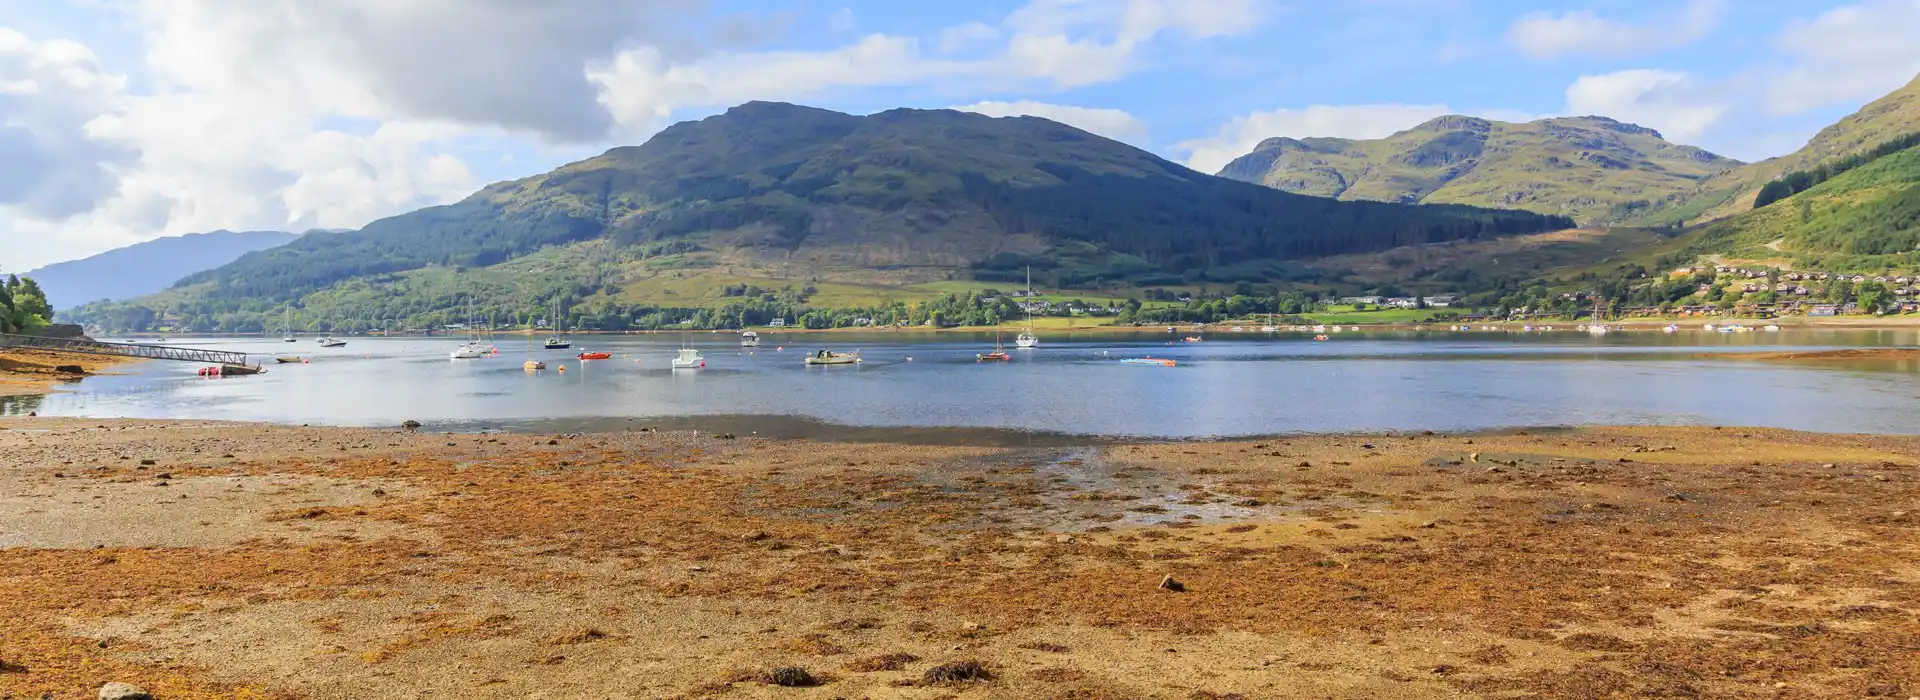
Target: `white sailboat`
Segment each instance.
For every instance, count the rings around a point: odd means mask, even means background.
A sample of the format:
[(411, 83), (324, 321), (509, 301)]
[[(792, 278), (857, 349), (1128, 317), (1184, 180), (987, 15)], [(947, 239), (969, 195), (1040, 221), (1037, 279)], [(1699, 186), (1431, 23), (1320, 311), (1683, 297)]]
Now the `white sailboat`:
[(1016, 338), (1016, 348), (1031, 349), (1037, 347), (1039, 340), (1033, 332), (1032, 325), (1032, 291), (1030, 266), (1026, 271), (1028, 294), (1023, 305), (1026, 311), (1027, 319), (1026, 327)]
[(291, 332), (291, 308), (289, 307), (286, 312), (286, 316), (283, 322), (283, 342), (291, 343), (297, 340)]
[(449, 354), (452, 360), (480, 359), (486, 357), (488, 349), (480, 340), (476, 331), (472, 329), (472, 321), (470, 312), (468, 325), (470, 330), (470, 338)]

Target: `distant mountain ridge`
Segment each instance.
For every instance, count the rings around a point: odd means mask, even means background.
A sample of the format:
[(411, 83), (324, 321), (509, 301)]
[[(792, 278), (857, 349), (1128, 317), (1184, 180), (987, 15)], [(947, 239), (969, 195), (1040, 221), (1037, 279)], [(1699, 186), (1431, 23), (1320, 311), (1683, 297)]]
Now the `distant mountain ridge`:
[(1604, 117), (1566, 117), (1514, 123), (1449, 114), (1379, 140), (1271, 137), (1223, 168), (1218, 175), (1296, 193), (1344, 199), (1416, 203), (1445, 203), (1517, 209), (1570, 217), (1583, 224), (1609, 223), (1627, 218), (1696, 189), (1701, 181), (1742, 163), (1694, 147), (1667, 142), (1658, 131)]
[(109, 251), (82, 259), (54, 264), (26, 273), (37, 281), (57, 308), (68, 308), (103, 299), (116, 300), (128, 299), (162, 291), (186, 276), (227, 264), (248, 253), (278, 247), (298, 239), (301, 234), (281, 231), (235, 231), (219, 230), (156, 239)]
[(1007, 274), (1029, 265), (1050, 270), (1052, 279), (1178, 283), (1183, 275), (1269, 275), (1245, 264), (1438, 241), (1528, 233), (1567, 226), (1569, 221), (1534, 214), (1463, 207), (1417, 207), (1301, 196), (1198, 173), (1131, 146), (1034, 116), (997, 118), (959, 111), (898, 109), (862, 117), (782, 103), (751, 102), (703, 120), (674, 124), (640, 146), (622, 147), (541, 175), (491, 185), (462, 201), (376, 221), (357, 231), (312, 234), (288, 246), (255, 254), (182, 280), (181, 291), (203, 298), (287, 300), (352, 280), (375, 281), (430, 267), (492, 267), (546, 248), (605, 240), (621, 251), (681, 255), (685, 261), (804, 270), (810, 275), (926, 269), (945, 276)]

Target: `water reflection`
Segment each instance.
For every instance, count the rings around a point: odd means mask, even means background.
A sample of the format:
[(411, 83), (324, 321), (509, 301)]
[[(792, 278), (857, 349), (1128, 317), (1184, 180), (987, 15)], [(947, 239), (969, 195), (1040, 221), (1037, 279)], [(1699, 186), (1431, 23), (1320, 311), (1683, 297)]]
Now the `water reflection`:
[[(1352, 333), (1321, 343), (1302, 336), (1224, 336), (1197, 343), (1171, 342), (1164, 334), (1053, 336), (1039, 350), (1015, 350), (1009, 363), (979, 363), (975, 354), (992, 346), (992, 334), (771, 336), (759, 350), (741, 350), (730, 334), (694, 334), (689, 340), (708, 357), (706, 370), (672, 370), (668, 361), (682, 340), (670, 337), (584, 337), (571, 352), (534, 352), (552, 369), (529, 373), (520, 368), (528, 352), (503, 339), (499, 357), (451, 362), (446, 353), (458, 342), (433, 339), (358, 339), (337, 351), (303, 347), (311, 363), (273, 366), (263, 377), (198, 379), (191, 364), (144, 363), (126, 375), (95, 377), (37, 404), (41, 414), (200, 418), (385, 426), (411, 419), (434, 425), (602, 425), (629, 417), (681, 421), (714, 416), (777, 416), (852, 427), (970, 427), (1076, 435), (1178, 437), (1365, 430), (1476, 430), (1516, 426), (1636, 423), (1758, 425), (1829, 431), (1919, 432), (1920, 391), (1912, 380), (1920, 362), (1779, 363), (1729, 359), (1712, 353), (1914, 345), (1920, 332), (1872, 331), (1725, 334), (1636, 332), (1605, 336), (1438, 332)], [(815, 349), (861, 350), (861, 365), (807, 367), (802, 355)], [(285, 353), (280, 343), (225, 340), (193, 344), (248, 352)], [(1150, 356), (1175, 359), (1174, 367), (1122, 365), (1121, 358)], [(609, 361), (572, 360), (582, 347), (611, 352)]]

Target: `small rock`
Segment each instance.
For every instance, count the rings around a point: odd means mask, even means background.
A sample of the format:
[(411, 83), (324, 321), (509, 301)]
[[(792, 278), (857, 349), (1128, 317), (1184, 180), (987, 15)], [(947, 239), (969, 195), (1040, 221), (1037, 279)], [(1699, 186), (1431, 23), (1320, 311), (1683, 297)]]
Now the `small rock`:
[(1159, 589), (1173, 592), (1186, 592), (1188, 589), (1184, 583), (1176, 579), (1170, 575), (1165, 575), (1158, 586)]
[(1435, 529), (1438, 527), (1438, 523), (1433, 521), (1425, 522), (1418, 526), (1421, 529)]
[(1487, 467), (1485, 471), (1489, 473), (1500, 473), (1505, 471), (1502, 467), (1498, 466), (1491, 466)]
[(153, 700), (151, 695), (143, 689), (129, 684), (117, 682), (110, 682), (103, 685), (99, 690), (98, 696), (99, 700)]
[(1875, 475), (1873, 478), (1874, 481), (1881, 482), (1886, 482), (1890, 480), (1886, 475)]
[(138, 463), (143, 466), (153, 466), (157, 464), (156, 460), (150, 459), (143, 459)]
[(742, 540), (749, 542), (756, 542), (765, 540), (771, 537), (766, 532), (756, 530), (742, 535)]
[(964, 630), (975, 631), (983, 629), (983, 624), (976, 622), (969, 621), (962, 623), (961, 628)]
[(1450, 675), (1457, 670), (1454, 666), (1447, 664), (1441, 664), (1431, 668), (1431, 673), (1435, 675)]
[(1836, 468), (1836, 465), (1832, 463), (1825, 463), (1820, 466), (1825, 469), (1832, 469)]
[(164, 472), (157, 475), (156, 478), (159, 479), (164, 480), (173, 478), (173, 475), (169, 472)]
[(401, 424), (401, 427), (408, 432), (412, 432), (423, 426), (421, 423), (415, 420), (407, 420)]
[(1476, 452), (1473, 452), (1469, 454), (1468, 458), (1470, 462), (1479, 463), (1480, 453)]
[(1059, 544), (1071, 544), (1074, 540), (1073, 536), (1068, 534), (1059, 534), (1054, 537), (1054, 541)]

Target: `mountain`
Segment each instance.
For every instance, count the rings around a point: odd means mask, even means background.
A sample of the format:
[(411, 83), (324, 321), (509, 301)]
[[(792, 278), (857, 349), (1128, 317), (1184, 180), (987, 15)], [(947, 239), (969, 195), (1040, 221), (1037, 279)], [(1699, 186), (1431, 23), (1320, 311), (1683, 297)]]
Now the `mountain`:
[(1351, 200), (1463, 204), (1519, 209), (1571, 217), (1583, 223), (1610, 223), (1689, 191), (1711, 176), (1741, 163), (1691, 146), (1669, 143), (1656, 131), (1602, 117), (1555, 118), (1515, 124), (1465, 116), (1443, 116), (1379, 140), (1270, 138), (1219, 171), (1221, 176), (1297, 193)]
[(1765, 261), (1818, 270), (1852, 272), (1912, 271), (1920, 268), (1920, 145), (1909, 146), (1847, 169), (1790, 196), (1703, 227), (1689, 252)]
[(50, 265), (24, 274), (35, 279), (53, 303), (67, 307), (102, 299), (121, 300), (159, 292), (186, 276), (230, 263), (245, 254), (284, 245), (298, 238), (300, 234), (277, 231), (257, 231), (237, 232), (221, 230), (157, 239), (101, 253), (87, 258)]
[(501, 269), (517, 271), (490, 293), (542, 300), (556, 293), (614, 297), (672, 268), (724, 268), (749, 274), (872, 282), (877, 279), (1014, 279), (1029, 265), (1056, 287), (1093, 283), (1176, 284), (1185, 281), (1259, 279), (1276, 275), (1279, 261), (1429, 242), (1529, 233), (1567, 227), (1566, 218), (1461, 206), (1414, 206), (1302, 196), (1195, 172), (1139, 149), (1034, 116), (997, 118), (959, 111), (898, 109), (863, 117), (786, 104), (753, 102), (705, 119), (673, 125), (640, 146), (624, 147), (534, 177), (494, 184), (459, 202), (376, 221), (356, 231), (316, 234), (183, 279), (174, 295), (211, 313), (232, 312), (258, 300), (287, 301), (326, 291), (417, 282), (436, 269), (480, 280)]
[(1707, 179), (1671, 205), (1653, 210), (1636, 223), (1662, 225), (1679, 221), (1695, 222), (1725, 218), (1750, 210), (1760, 187), (1788, 172), (1814, 168), (1827, 161), (1860, 153), (1892, 140), (1920, 131), (1920, 75), (1905, 86), (1863, 107), (1858, 111), (1821, 130), (1802, 148), (1790, 154), (1730, 169)]

